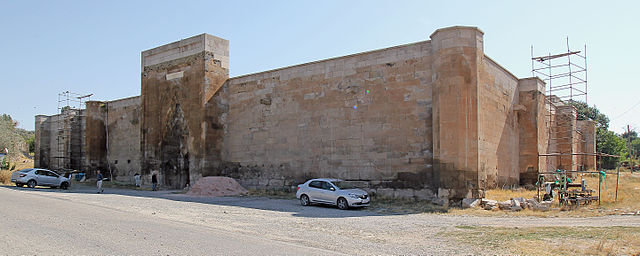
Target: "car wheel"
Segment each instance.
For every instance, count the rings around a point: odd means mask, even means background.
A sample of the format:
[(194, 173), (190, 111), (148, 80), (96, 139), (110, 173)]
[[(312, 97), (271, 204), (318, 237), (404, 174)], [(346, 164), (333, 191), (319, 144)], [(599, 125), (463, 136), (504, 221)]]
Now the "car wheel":
[(341, 197), (339, 198), (338, 198), (337, 202), (337, 206), (339, 209), (344, 210), (348, 209), (349, 207), (348, 203), (346, 199), (342, 197)]
[(70, 185), (66, 182), (63, 182), (62, 184), (61, 182), (60, 189), (67, 190), (69, 186)]
[(37, 184), (38, 183), (34, 180), (29, 180), (27, 184), (27, 186), (31, 188), (35, 188), (35, 187)]
[(19, 187), (23, 187), (24, 185), (25, 184), (17, 183), (16, 182), (16, 186)]
[(310, 203), (309, 197), (308, 196), (303, 194), (300, 198), (300, 202), (302, 206), (308, 206)]

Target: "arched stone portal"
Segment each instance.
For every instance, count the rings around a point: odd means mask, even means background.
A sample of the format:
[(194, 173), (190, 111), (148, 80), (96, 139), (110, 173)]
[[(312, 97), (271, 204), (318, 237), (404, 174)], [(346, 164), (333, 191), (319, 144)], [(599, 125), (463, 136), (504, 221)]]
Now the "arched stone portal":
[(179, 104), (176, 104), (168, 123), (166, 124), (164, 136), (162, 137), (161, 148), (161, 170), (164, 185), (170, 188), (179, 189), (183, 188), (190, 183), (189, 174), (189, 156), (187, 143), (188, 131), (184, 118), (184, 114)]

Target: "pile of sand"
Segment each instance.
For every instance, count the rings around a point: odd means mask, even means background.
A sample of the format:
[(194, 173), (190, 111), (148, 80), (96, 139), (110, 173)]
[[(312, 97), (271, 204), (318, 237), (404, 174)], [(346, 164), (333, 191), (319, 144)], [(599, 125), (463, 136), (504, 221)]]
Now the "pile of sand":
[(187, 195), (206, 196), (216, 197), (219, 196), (228, 196), (239, 195), (248, 193), (248, 191), (239, 184), (235, 179), (227, 177), (217, 176), (209, 176), (200, 178), (195, 184), (187, 193)]

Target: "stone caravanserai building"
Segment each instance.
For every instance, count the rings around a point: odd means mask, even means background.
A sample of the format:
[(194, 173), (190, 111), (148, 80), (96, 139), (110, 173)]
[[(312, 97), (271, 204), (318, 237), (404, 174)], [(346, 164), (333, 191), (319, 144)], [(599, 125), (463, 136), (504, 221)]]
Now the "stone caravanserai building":
[[(91, 177), (99, 168), (119, 181), (131, 181), (134, 173), (142, 173), (144, 183), (150, 183), (150, 173), (157, 173), (161, 187), (182, 188), (204, 176), (230, 176), (249, 188), (288, 189), (313, 177), (334, 177), (354, 182), (379, 195), (437, 200), (484, 197), (484, 189), (502, 186), (535, 183), (538, 172), (559, 169), (594, 169), (596, 156), (570, 155), (574, 152), (595, 153), (595, 123), (576, 119), (576, 109), (563, 103), (545, 104), (545, 83), (537, 78), (517, 78), (483, 53), (483, 32), (476, 28), (455, 26), (436, 30), (430, 40), (229, 78), (229, 41), (206, 34), (199, 35), (142, 52), (141, 96), (110, 101), (88, 101), (85, 109), (65, 109), (56, 116), (36, 116), (36, 167), (83, 170)], [(558, 122), (573, 128), (564, 132), (550, 132)], [(549, 152), (561, 152), (565, 157), (538, 157)]]

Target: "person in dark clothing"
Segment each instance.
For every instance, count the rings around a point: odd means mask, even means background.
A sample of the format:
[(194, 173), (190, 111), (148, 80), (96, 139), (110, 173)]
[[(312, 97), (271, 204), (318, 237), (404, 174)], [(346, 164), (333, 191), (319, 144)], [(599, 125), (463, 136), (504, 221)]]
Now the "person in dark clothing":
[(153, 173), (155, 174), (152, 174), (152, 190), (155, 191), (157, 190), (157, 185), (158, 181), (157, 178), (157, 174)]
[(103, 187), (102, 189), (103, 176), (99, 170), (98, 170), (96, 175), (97, 183), (97, 192), (100, 193), (104, 192)]

